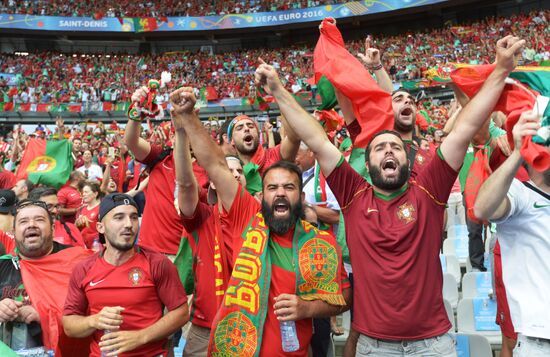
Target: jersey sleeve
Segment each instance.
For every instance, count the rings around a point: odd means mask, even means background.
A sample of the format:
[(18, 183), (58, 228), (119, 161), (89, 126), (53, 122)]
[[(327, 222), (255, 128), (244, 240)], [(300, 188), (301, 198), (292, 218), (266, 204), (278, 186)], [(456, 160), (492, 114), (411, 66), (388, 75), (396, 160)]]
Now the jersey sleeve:
[(491, 222), (496, 223), (501, 223), (517, 215), (521, 214), (525, 207), (528, 201), (525, 197), (527, 197), (526, 189), (524, 185), (517, 179), (513, 179), (512, 183), (508, 191), (507, 196), (510, 203), (510, 209), (507, 215), (502, 217), (497, 220), (491, 220)]
[(148, 165), (152, 163), (161, 153), (163, 151), (163, 147), (161, 145), (157, 145), (153, 144), (152, 146), (151, 144), (151, 149), (148, 155), (141, 161), (140, 162), (146, 165)]
[(429, 191), (439, 203), (446, 204), (451, 191), (458, 174), (459, 173), (447, 164), (442, 155), (440, 149), (437, 149), (437, 153), (430, 161), (427, 165), (416, 177), (416, 181), (422, 186)]
[(357, 138), (361, 133), (361, 127), (358, 120), (354, 120), (353, 122), (346, 126), (347, 129), (351, 140), (353, 144), (354, 144)]
[(61, 189), (57, 194), (58, 202), (60, 205), (65, 207), (66, 206), (68, 202), (67, 191), (63, 189)]
[[(84, 289), (83, 282), (86, 276), (88, 269), (87, 269), (90, 265), (90, 259), (86, 259), (76, 266), (71, 275), (63, 312), (63, 315), (75, 315), (84, 316), (88, 314), (88, 301)], [(97, 259), (96, 256), (93, 257)]]
[(224, 234), (224, 245), (228, 253), (228, 257), (232, 256), (234, 250), (239, 250), (242, 242), (241, 235), (248, 224), (260, 209), (260, 205), (253, 196), (240, 185), (238, 189), (232, 205), (229, 211), (224, 211), (222, 214), (223, 221), (227, 222), (228, 234)]
[(358, 192), (364, 188), (368, 187), (368, 183), (346, 162), (343, 156), (342, 156), (337, 166), (326, 179), (331, 190), (338, 202), (341, 209), (344, 210), (351, 203)]
[(188, 217), (180, 213), (181, 221), (184, 227), (187, 232), (193, 232), (200, 228), (203, 223), (209, 218), (212, 212), (210, 207), (205, 202), (199, 201), (192, 216)]
[(169, 259), (162, 255), (157, 253), (152, 255), (150, 260), (152, 275), (155, 282), (157, 293), (164, 306), (170, 311), (174, 310), (187, 302), (187, 297), (186, 292), (182, 284), (175, 266)]

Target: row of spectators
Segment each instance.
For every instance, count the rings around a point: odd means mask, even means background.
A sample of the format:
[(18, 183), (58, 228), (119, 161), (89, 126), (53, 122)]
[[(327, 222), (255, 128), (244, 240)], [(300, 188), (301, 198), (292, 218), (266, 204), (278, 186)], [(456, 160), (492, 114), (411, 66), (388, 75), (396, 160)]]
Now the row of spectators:
[(284, 0), (252, 0), (248, 1), (240, 0), (162, 0), (137, 2), (126, 0), (114, 2), (105, 0), (91, 1), (73, 1), (69, 2), (61, 0), (26, 0), (22, 1), (10, 0), (1, 0), (0, 6), (1, 13), (79, 17), (93, 17), (97, 19), (104, 17), (155, 17), (159, 18), (171, 16), (202, 16), (277, 11), (300, 8), (313, 7), (322, 5), (346, 2), (346, 0), (300, 0), (296, 1)]
[[(81, 103), (129, 101), (131, 94), (127, 88), (135, 88), (162, 71), (172, 72), (172, 86), (184, 84), (197, 88), (205, 88), (209, 99), (254, 97), (253, 72), (260, 56), (286, 75), (283, 79), (287, 88), (295, 93), (310, 88), (306, 81), (313, 76), (313, 48), (304, 45), (275, 50), (257, 49), (218, 54), (183, 52), (155, 55), (69, 55), (53, 52), (32, 53), (25, 56), (6, 54), (0, 55), (0, 72), (16, 75), (11, 80), (0, 78), (1, 101), (19, 103)], [(396, 36), (377, 36), (372, 39), (373, 46), (382, 50), (384, 65), (394, 81), (412, 80), (429, 77), (432, 67), (443, 67), (449, 63), (485, 64), (491, 62), (491, 49), (497, 39), (508, 33), (513, 33), (527, 40), (522, 63), (537, 65), (550, 59), (549, 25), (550, 10), (522, 15), (516, 15), (506, 18), (489, 18), (476, 23)], [(352, 53), (364, 52), (364, 41), (351, 41), (346, 44)], [(165, 91), (158, 98), (159, 102), (167, 101), (167, 95)]]

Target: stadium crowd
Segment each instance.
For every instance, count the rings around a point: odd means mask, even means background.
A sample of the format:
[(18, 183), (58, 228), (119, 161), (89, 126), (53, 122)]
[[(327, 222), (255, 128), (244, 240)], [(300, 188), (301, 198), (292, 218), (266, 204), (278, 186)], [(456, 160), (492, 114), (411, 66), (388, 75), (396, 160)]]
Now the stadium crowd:
[[(166, 356), (180, 337), (182, 325), (189, 324), (183, 356), (287, 356), (328, 355), (330, 335), (342, 333), (333, 317), (351, 309), (352, 321), (343, 356), (458, 356), (443, 298), (442, 241), (457, 222), (467, 222), (470, 242), (470, 263), (477, 272), (486, 271), (475, 230), (496, 223), (500, 258), (495, 258), (497, 317), (503, 334), (501, 356), (540, 357), (550, 355), (549, 264), (550, 242), (546, 227), (550, 213), (550, 144), (548, 118), (533, 110), (535, 103), (513, 72), (518, 64), (547, 61), (548, 45), (532, 29), (547, 30), (547, 12), (471, 24), (476, 30), (456, 38), (440, 29), (428, 33), (438, 39), (427, 43), (418, 35), (385, 38), (348, 44), (349, 51), (332, 40), (341, 35), (331, 19), (323, 20), (315, 53), (320, 87), (327, 78), (333, 91), (322, 99), (324, 111), (306, 112), (295, 99), (291, 83), (314, 75), (308, 48), (299, 53), (250, 51), (245, 55), (184, 54), (188, 59), (165, 57), (124, 58), (116, 73), (116, 100), (130, 101), (127, 124), (82, 123), (71, 126), (58, 117), (54, 133), (40, 125), (30, 134), (18, 128), (0, 141), (3, 155), (0, 173), (0, 247), (6, 254), (0, 260), (0, 322), (13, 330), (0, 338), (13, 348), (43, 346), (59, 355)], [(33, 101), (53, 100), (47, 85), (66, 84), (54, 90), (70, 97), (83, 90), (89, 98), (105, 96), (103, 86), (113, 86), (109, 57), (44, 55), (4, 56), (3, 69), (16, 66), (27, 86), (34, 86)], [(201, 86), (228, 84), (271, 95), (282, 113), (275, 122), (260, 122), (246, 115), (201, 124), (195, 107)], [(438, 61), (486, 65), (453, 72), (455, 98), (446, 104), (431, 98), (413, 97), (406, 89), (393, 89), (401, 65), (407, 78), (416, 78)], [(183, 87), (168, 87), (162, 99), (153, 93), (156, 83), (147, 80), (168, 69)], [(169, 102), (166, 121), (152, 120), (161, 101)], [(527, 83), (543, 92), (548, 75)], [(37, 70), (31, 65), (39, 57), (50, 66)], [(419, 67), (412, 70), (405, 68), (411, 58)], [(362, 63), (352, 60), (359, 52)], [(338, 104), (340, 113), (330, 112)], [(331, 66), (338, 57), (338, 68)]]
[(104, 17), (151, 17), (160, 18), (172, 16), (201, 16), (250, 13), (276, 11), (325, 5), (346, 2), (339, 0), (302, 0), (298, 1), (280, 0), (253, 0), (249, 1), (235, 0), (226, 1), (212, 0), (162, 0), (143, 2), (134, 2), (125, 0), (114, 3), (106, 0), (102, 0), (91, 3), (87, 1), (77, 1), (71, 2), (51, 0), (27, 0), (23, 1), (7, 0), (1, 0), (0, 5), (0, 13), (59, 16), (82, 17), (93, 17), (97, 19)]
[[(0, 79), (0, 89), (4, 94), (0, 99), (3, 103), (55, 103), (128, 102), (131, 94), (130, 89), (157, 75), (161, 71), (172, 72), (173, 83), (187, 85), (198, 89), (205, 88), (209, 100), (255, 97), (253, 74), (256, 60), (260, 55), (285, 74), (283, 81), (286, 87), (294, 93), (311, 89), (307, 81), (312, 75), (312, 47), (298, 46), (281, 49), (258, 49), (219, 54), (181, 52), (157, 55), (84, 55), (80, 54), (72, 55), (51, 52), (31, 53), (27, 55), (1, 54), (0, 59), (0, 73), (16, 75), (10, 82), (7, 78)], [(435, 67), (443, 68), (450, 63), (486, 64), (491, 62), (490, 44), (506, 33), (516, 33), (527, 41), (523, 56), (523, 64), (534, 65), (550, 60), (550, 44), (547, 37), (539, 34), (549, 34), (550, 11), (546, 10), (523, 15), (516, 15), (506, 18), (490, 18), (476, 23), (396, 36), (376, 36), (371, 43), (382, 51), (384, 64), (394, 81), (415, 80), (433, 76), (431, 69)], [(364, 52), (364, 41), (349, 41), (346, 45), (352, 53)], [(158, 101), (168, 101), (167, 91)]]

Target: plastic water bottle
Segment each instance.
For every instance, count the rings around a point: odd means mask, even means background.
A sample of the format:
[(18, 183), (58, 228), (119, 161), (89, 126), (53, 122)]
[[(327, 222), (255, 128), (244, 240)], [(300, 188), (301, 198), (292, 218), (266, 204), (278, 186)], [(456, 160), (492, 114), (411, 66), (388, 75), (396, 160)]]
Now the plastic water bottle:
[(92, 246), (93, 247), (91, 247), (94, 252), (97, 252), (101, 250), (101, 244), (98, 237), (93, 240)]
[(281, 321), (280, 324), (281, 336), (282, 344), (282, 348), (284, 352), (292, 352), (297, 351), (300, 347), (298, 338), (297, 333), (295, 321)]
[[(101, 357), (106, 357), (108, 352), (110, 352), (108, 351), (106, 352), (101, 352)], [(112, 332), (113, 331), (108, 330), (104, 330), (104, 335), (105, 335)], [(116, 355), (115, 357), (117, 357)]]

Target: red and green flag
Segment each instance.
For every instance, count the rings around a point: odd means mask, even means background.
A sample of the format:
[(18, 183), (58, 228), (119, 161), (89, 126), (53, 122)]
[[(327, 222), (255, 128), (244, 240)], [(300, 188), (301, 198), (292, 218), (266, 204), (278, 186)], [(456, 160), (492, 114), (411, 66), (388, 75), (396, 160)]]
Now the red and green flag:
[(134, 26), (135, 32), (149, 32), (154, 31), (158, 28), (158, 24), (156, 18), (152, 17), (147, 17), (149, 18), (134, 18)]
[(66, 140), (56, 141), (49, 141), (38, 139), (30, 139), (28, 143), (16, 175), (16, 180), (24, 179), (28, 179), (35, 184), (42, 184), (58, 188), (66, 183), (73, 168), (72, 150), (72, 146), (70, 142)]
[[(522, 113), (534, 109), (538, 96), (550, 97), (550, 71), (544, 67), (519, 67), (509, 75), (517, 84), (507, 84), (504, 89), (494, 109), (496, 111), (501, 111), (507, 115), (505, 126), (510, 144), (513, 145), (512, 130)], [(451, 74), (453, 81), (470, 99), (479, 91), (486, 79), (494, 69), (496, 65), (469, 66), (459, 68)], [(533, 138), (524, 138), (520, 152), (529, 165), (540, 172), (550, 169), (550, 153), (545, 145), (550, 144), (548, 138), (535, 137)], [(543, 118), (541, 125), (548, 128), (550, 124), (550, 106), (541, 107), (543, 102), (539, 100), (538, 109)]]
[(330, 83), (352, 102), (354, 114), (362, 129), (354, 144), (357, 147), (366, 147), (372, 136), (379, 131), (392, 129), (394, 118), (390, 94), (381, 89), (365, 67), (360, 63), (358, 59), (346, 50), (342, 36), (335, 24), (333, 19), (327, 18), (322, 21), (320, 36), (314, 51), (314, 61), (315, 79), (318, 83), (323, 75)]

